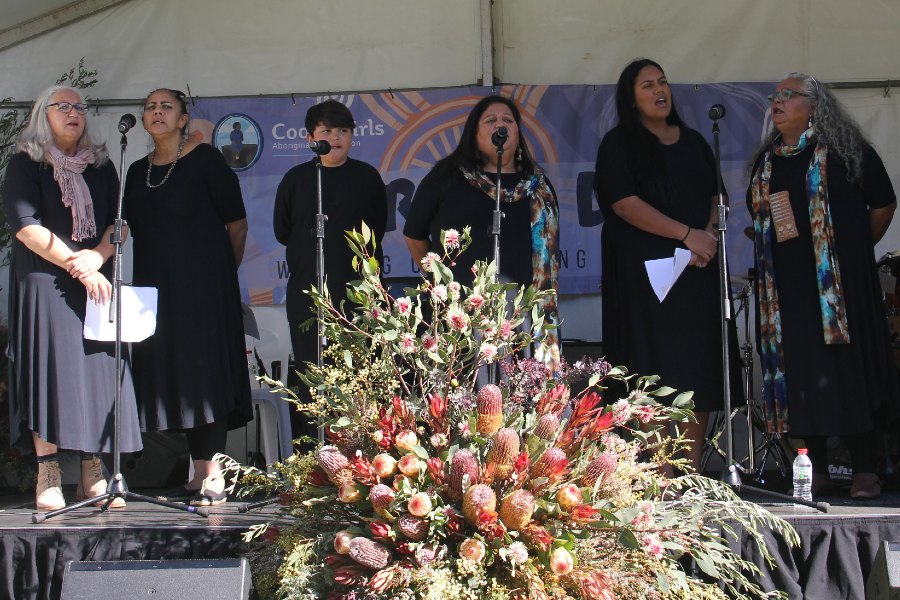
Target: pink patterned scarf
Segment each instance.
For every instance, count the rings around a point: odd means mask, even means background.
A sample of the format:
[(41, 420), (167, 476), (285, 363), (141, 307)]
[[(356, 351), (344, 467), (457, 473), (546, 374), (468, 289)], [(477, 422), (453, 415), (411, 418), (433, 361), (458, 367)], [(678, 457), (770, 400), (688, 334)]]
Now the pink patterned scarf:
[(75, 156), (69, 156), (63, 153), (57, 146), (53, 145), (48, 149), (47, 154), (54, 170), (54, 178), (60, 187), (63, 205), (71, 208), (73, 221), (72, 234), (72, 241), (78, 241), (91, 238), (96, 236), (96, 225), (92, 200), (89, 189), (82, 174), (89, 164), (93, 164), (95, 159), (93, 151), (87, 148), (81, 149)]

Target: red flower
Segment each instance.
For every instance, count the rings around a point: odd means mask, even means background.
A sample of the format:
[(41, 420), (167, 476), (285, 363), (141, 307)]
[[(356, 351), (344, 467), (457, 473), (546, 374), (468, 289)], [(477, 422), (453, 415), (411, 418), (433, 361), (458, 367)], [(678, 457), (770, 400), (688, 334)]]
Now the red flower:
[(574, 519), (581, 520), (586, 520), (591, 518), (599, 511), (588, 504), (583, 503), (573, 508), (570, 512)]
[(365, 584), (368, 580), (368, 575), (363, 567), (354, 565), (345, 565), (333, 569), (333, 578), (336, 583), (351, 586)]
[(445, 527), (445, 531), (450, 535), (457, 534), (461, 532), (464, 526), (464, 521), (461, 515), (452, 507), (449, 506), (444, 509), (444, 514), (447, 519)]
[(390, 538), (391, 528), (388, 524), (382, 521), (376, 520), (370, 523), (369, 528), (374, 538), (388, 539)]
[(486, 510), (482, 509), (478, 511), (477, 520), (477, 527), (484, 535), (489, 540), (501, 538), (506, 534), (506, 527), (499, 521), (497, 512), (492, 510)]
[(521, 474), (528, 470), (530, 463), (530, 457), (527, 451), (521, 451), (517, 457), (514, 463), (514, 468), (515, 472)]
[(402, 542), (397, 545), (396, 549), (399, 554), (403, 555), (410, 556), (414, 555), (414, 551), (410, 547), (408, 542)]
[(314, 487), (326, 487), (331, 485), (326, 474), (322, 470), (318, 469), (313, 469), (315, 470), (310, 471), (309, 478), (309, 483)]
[(444, 485), (444, 462), (438, 457), (432, 457), (427, 460), (427, 469), (430, 476), (436, 485)]
[(539, 525), (533, 523), (526, 526), (521, 532), (524, 541), (532, 547), (544, 552), (548, 552), (553, 542), (553, 538), (545, 528)]
[(269, 526), (262, 535), (263, 539), (271, 542), (275, 540), (279, 537), (280, 533), (280, 529), (277, 527), (273, 527)]
[(354, 479), (365, 485), (374, 485), (378, 481), (377, 476), (370, 462), (367, 458), (360, 456), (355, 456), (350, 460), (350, 465)]

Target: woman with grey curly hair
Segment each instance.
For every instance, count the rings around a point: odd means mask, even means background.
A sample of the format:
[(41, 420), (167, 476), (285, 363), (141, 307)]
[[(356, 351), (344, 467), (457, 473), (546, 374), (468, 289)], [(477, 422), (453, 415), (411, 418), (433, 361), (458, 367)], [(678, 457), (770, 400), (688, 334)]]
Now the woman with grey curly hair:
[[(37, 510), (53, 510), (65, 506), (57, 450), (64, 449), (81, 452), (81, 473), (76, 494), (77, 499), (93, 498), (106, 493), (107, 483), (98, 453), (112, 451), (116, 367), (113, 344), (83, 339), (82, 334), (87, 301), (107, 303), (111, 292), (109, 260), (115, 250), (109, 241), (118, 195), (118, 178), (103, 145), (96, 143), (88, 131), (87, 106), (78, 89), (56, 86), (43, 91), (35, 101), (28, 124), (17, 141), (18, 153), (11, 157), (6, 173), (3, 195), (5, 214), (14, 234), (10, 256), (9, 315), (10, 392), (13, 442), (36, 452), (38, 464), (36, 500)], [(122, 386), (120, 449), (128, 453), (142, 448), (130, 371), (126, 362)], [(124, 508), (124, 500), (115, 498), (110, 507)]]
[(814, 469), (813, 493), (823, 493), (831, 486), (826, 453), (826, 436), (841, 436), (851, 455), (853, 474), (851, 498), (866, 499), (880, 496), (881, 484), (876, 472), (872, 441), (875, 423), (888, 417), (897, 395), (898, 385), (882, 303), (873, 246), (886, 232), (896, 206), (895, 193), (882, 161), (832, 94), (810, 74), (790, 73), (769, 96), (774, 129), (754, 159), (747, 201), (754, 223), (757, 274), (758, 344), (762, 364), (767, 425), (771, 432), (788, 432), (805, 440)]

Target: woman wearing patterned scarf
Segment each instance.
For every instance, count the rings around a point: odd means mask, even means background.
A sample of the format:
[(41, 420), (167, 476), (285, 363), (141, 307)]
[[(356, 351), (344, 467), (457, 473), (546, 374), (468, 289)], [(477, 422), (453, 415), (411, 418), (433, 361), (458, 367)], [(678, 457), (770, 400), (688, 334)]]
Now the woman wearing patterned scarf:
[[(642, 375), (660, 375), (662, 384), (694, 393), (696, 423), (685, 423), (685, 435), (691, 442), (686, 456), (695, 470), (700, 470), (709, 413), (721, 408), (723, 391), (721, 324), (716, 228), (717, 183), (714, 158), (707, 142), (698, 132), (685, 126), (678, 114), (667, 78), (660, 65), (650, 59), (638, 59), (626, 66), (619, 77), (616, 93), (618, 124), (605, 135), (598, 150), (594, 188), (605, 217), (602, 234), (602, 284), (604, 349), (610, 361)], [(690, 268), (685, 270), (662, 303), (651, 288), (644, 261), (673, 256), (677, 248), (691, 250)], [(732, 331), (732, 398), (741, 398), (736, 332)]]
[(826, 436), (841, 436), (850, 453), (854, 472), (851, 498), (877, 498), (881, 489), (873, 458), (872, 433), (876, 423), (896, 397), (897, 383), (872, 247), (887, 231), (896, 205), (896, 197), (882, 161), (838, 102), (814, 77), (803, 73), (790, 73), (770, 96), (773, 131), (754, 158), (747, 202), (754, 220), (759, 320), (758, 345), (762, 364), (767, 425), (771, 432), (788, 432), (805, 440), (814, 469), (813, 490), (822, 494), (831, 484), (827, 469)]
[[(406, 219), (404, 235), (413, 258), (418, 264), (429, 250), (443, 254), (440, 239), (442, 230), (471, 228), (472, 243), (451, 266), (455, 280), (467, 286), (473, 281), (472, 266), (477, 260), (491, 260), (493, 256), (493, 239), (490, 233), (496, 193), (497, 151), (491, 139), (497, 128), (506, 127), (508, 135), (503, 147), (501, 170), (501, 209), (504, 215), (501, 226), (500, 247), (500, 276), (519, 285), (558, 291), (558, 265), (557, 251), (559, 242), (558, 205), (554, 190), (535, 162), (521, 133), (521, 114), (513, 100), (499, 96), (489, 96), (480, 100), (468, 114), (457, 149), (438, 163), (419, 185)], [(555, 370), (559, 363), (558, 339), (554, 330), (547, 334), (537, 356)], [(558, 324), (556, 299), (554, 295), (546, 301), (543, 308), (547, 319)]]
[[(118, 178), (103, 145), (95, 142), (88, 129), (85, 101), (76, 89), (55, 86), (37, 96), (27, 125), (16, 144), (20, 152), (10, 158), (3, 193), (5, 214), (14, 234), (10, 257), (9, 314), (10, 393), (13, 443), (34, 447), (38, 462), (36, 505), (39, 510), (53, 510), (65, 506), (57, 450), (81, 451), (81, 473), (77, 489), (77, 498), (91, 498), (106, 493), (107, 486), (98, 452), (111, 452), (116, 371), (113, 343), (84, 340), (82, 333), (87, 299), (107, 302), (111, 291), (110, 276), (113, 247), (109, 242), (118, 196)], [(122, 383), (120, 449), (126, 453), (142, 449), (130, 369), (126, 361)], [(124, 500), (116, 498), (110, 507), (124, 508)]]

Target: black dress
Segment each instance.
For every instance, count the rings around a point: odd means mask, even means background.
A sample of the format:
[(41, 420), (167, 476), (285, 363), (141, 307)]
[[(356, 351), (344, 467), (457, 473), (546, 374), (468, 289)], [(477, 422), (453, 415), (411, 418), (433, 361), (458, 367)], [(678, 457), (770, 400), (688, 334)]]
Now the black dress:
[[(65, 449), (89, 452), (112, 452), (116, 368), (113, 343), (83, 340), (83, 325), (87, 295), (84, 285), (61, 268), (38, 256), (13, 237), (10, 258), (9, 301), (11, 441), (24, 449), (32, 449), (31, 435), (20, 435), (35, 430), (42, 439)], [(18, 153), (11, 158), (7, 169), (3, 194), (5, 213), (13, 233), (28, 225), (40, 225), (50, 230), (73, 251), (97, 246), (104, 231), (114, 221), (119, 180), (112, 164), (108, 162), (99, 167), (90, 166), (82, 173), (93, 200), (97, 236), (77, 242), (72, 241), (72, 210), (63, 206), (59, 187), (53, 176), (53, 166), (32, 161), (25, 153)], [(120, 446), (122, 452), (138, 451), (142, 448), (133, 387), (126, 351), (122, 380)], [(101, 270), (110, 280), (111, 260)]]
[[(721, 409), (723, 392), (719, 273), (714, 260), (705, 268), (687, 267), (662, 303), (653, 291), (644, 265), (644, 261), (673, 256), (676, 248), (686, 248), (680, 241), (649, 233), (629, 224), (615, 214), (611, 205), (625, 197), (637, 196), (664, 214), (693, 228), (704, 230), (710, 219), (711, 198), (717, 194), (714, 157), (707, 143), (698, 132), (683, 127), (678, 141), (670, 145), (660, 145), (668, 179), (669, 199), (653, 192), (643, 191), (631, 166), (626, 159), (622, 132), (617, 126), (605, 136), (599, 147), (596, 168), (597, 195), (605, 217), (601, 239), (602, 261), (602, 301), (603, 349), (612, 364), (626, 366), (631, 373), (661, 376), (661, 383), (681, 391), (692, 391), (696, 410), (706, 412)], [(732, 327), (731, 354), (732, 405), (741, 399), (736, 334)]]
[[(146, 184), (148, 161), (146, 157), (131, 164), (126, 180), (125, 211), (134, 241), (134, 285), (158, 287), (158, 316), (156, 334), (133, 346), (134, 376), (142, 427), (147, 431), (190, 429), (228, 418), (229, 428), (241, 426), (251, 418), (250, 389), (243, 331), (239, 287), (235, 262), (226, 224), (246, 217), (238, 179), (217, 150), (203, 143), (179, 160), (166, 183), (150, 190)], [(167, 175), (169, 164), (152, 168), (151, 183), (156, 185)]]
[[(835, 237), (834, 248), (841, 275), (850, 339), (850, 344), (824, 344), (815, 261), (805, 181), (815, 144), (810, 144), (808, 148), (792, 157), (773, 157), (770, 193), (788, 190), (799, 237), (773, 245), (772, 257), (781, 314), (785, 380), (787, 385), (788, 421), (791, 433), (798, 436), (826, 436), (849, 435), (871, 431), (875, 426), (879, 407), (893, 405), (898, 393), (895, 368), (875, 261), (868, 209), (889, 206), (896, 198), (889, 178), (881, 160), (871, 147), (864, 148), (862, 185), (848, 181), (847, 169), (840, 158), (829, 152), (827, 158), (828, 203)], [(750, 192), (747, 205), (752, 209)]]
[[(301, 332), (299, 325), (313, 317), (313, 303), (304, 291), (317, 284), (315, 221), (317, 210), (317, 180), (314, 160), (292, 167), (284, 176), (276, 193), (273, 224), (276, 239), (286, 246), (286, 257), (290, 273), (286, 297), (286, 306), (295, 361), (299, 368), (302, 362), (316, 363), (317, 337), (315, 327)], [(342, 166), (322, 168), (323, 211), (327, 216), (323, 241), (326, 284), (335, 306), (339, 307), (346, 298), (346, 284), (360, 277), (352, 266), (353, 254), (345, 237), (345, 231), (360, 230), (363, 221), (371, 231), (377, 243), (375, 257), (382, 263), (382, 242), (386, 227), (387, 205), (385, 186), (378, 171), (367, 163), (349, 158)]]
[[(458, 171), (443, 179), (434, 169), (422, 181), (416, 191), (403, 231), (408, 238), (419, 240), (430, 239), (431, 251), (444, 255), (439, 236), (442, 230), (455, 229), (461, 233), (466, 226), (471, 227), (472, 244), (455, 261), (450, 267), (456, 281), (470, 286), (474, 278), (471, 269), (475, 262), (493, 260), (493, 238), (491, 234), (492, 215), (495, 207), (495, 200), (483, 191), (476, 188)], [(510, 203), (502, 202), (501, 207), (504, 217), (501, 222), (500, 251), (500, 274), (518, 285), (530, 286), (533, 282), (531, 227), (531, 206), (528, 200)], [(512, 189), (526, 176), (521, 173), (503, 173), (500, 180), (504, 189)]]

